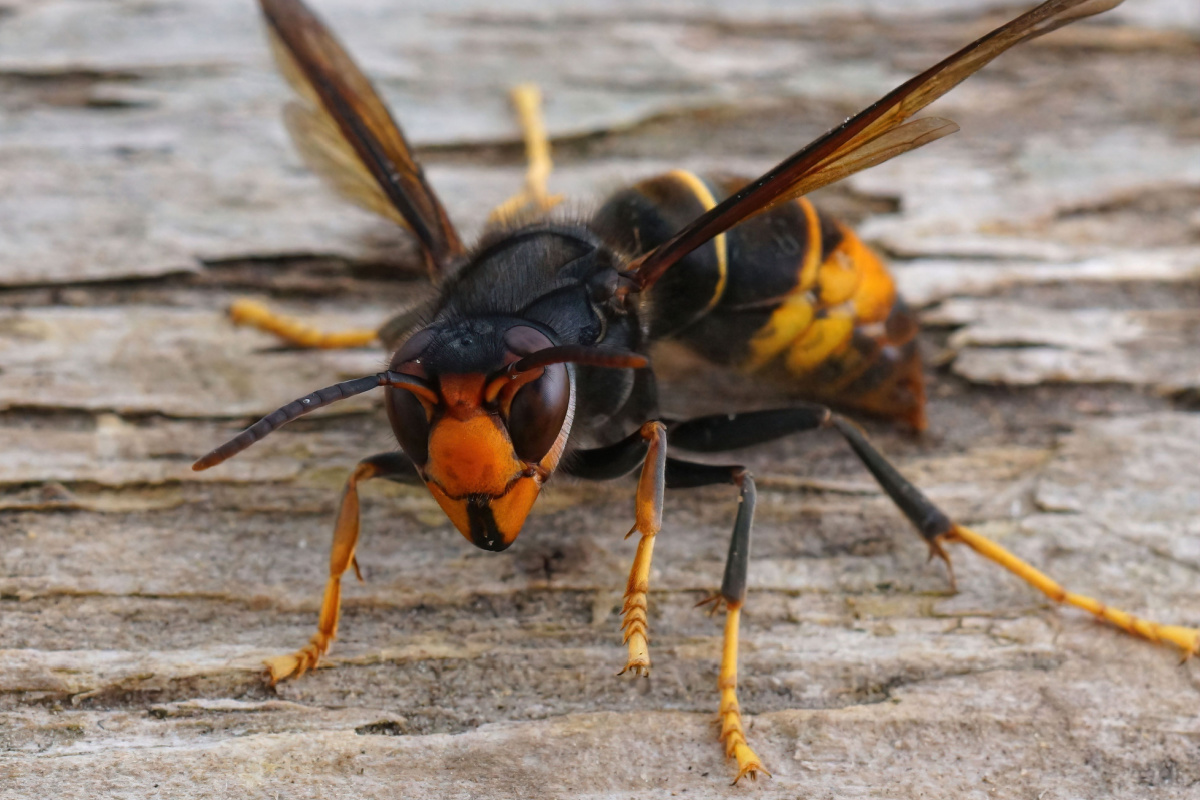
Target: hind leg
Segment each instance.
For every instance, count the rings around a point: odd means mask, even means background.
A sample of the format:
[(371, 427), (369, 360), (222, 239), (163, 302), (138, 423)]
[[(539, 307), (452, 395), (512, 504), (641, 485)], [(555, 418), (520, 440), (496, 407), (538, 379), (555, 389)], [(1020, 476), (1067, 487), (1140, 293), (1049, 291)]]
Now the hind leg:
[(489, 224), (508, 225), (525, 217), (536, 216), (552, 209), (562, 201), (562, 195), (549, 195), (547, 189), (548, 178), (552, 169), (549, 140), (545, 128), (541, 110), (541, 91), (535, 84), (522, 84), (512, 88), (511, 97), (522, 130), (528, 164), (524, 188), (495, 208), (489, 216)]
[(293, 346), (311, 349), (344, 349), (365, 347), (379, 340), (378, 332), (373, 329), (354, 329), (332, 332), (323, 331), (295, 318), (275, 312), (262, 303), (245, 298), (239, 298), (232, 303), (227, 311), (235, 324), (248, 326), (273, 335)]

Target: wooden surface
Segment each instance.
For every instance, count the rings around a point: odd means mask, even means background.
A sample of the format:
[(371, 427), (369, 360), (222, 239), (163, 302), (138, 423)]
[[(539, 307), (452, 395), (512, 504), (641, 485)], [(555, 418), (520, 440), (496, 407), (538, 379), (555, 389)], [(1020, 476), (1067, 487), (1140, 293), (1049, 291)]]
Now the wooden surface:
[[(225, 321), (223, 307), (246, 293), (330, 323), (374, 324), (424, 291), (405, 236), (332, 198), (298, 163), (278, 120), (287, 93), (274, 74), (249, 0), (0, 0), (0, 798), (547, 797), (979, 798), (1196, 797), (1200, 792), (1200, 674), (1195, 663), (1060, 609), (969, 553), (954, 551), (960, 594), (949, 594), (944, 572), (836, 439), (798, 438), (737, 455), (759, 475), (760, 499), (740, 675), (751, 740), (776, 777), (733, 789), (712, 728), (720, 626), (691, 607), (718, 584), (735, 498), (722, 488), (670, 495), (651, 587), (652, 678), (620, 678), (619, 601), (634, 543), (621, 540), (632, 516), (632, 483), (551, 485), (511, 551), (489, 554), (466, 544), (423, 490), (372, 485), (364, 491), (363, 585), (351, 584), (330, 668), (271, 690), (258, 665), (305, 642), (314, 624), (338, 489), (356, 459), (392, 446), (376, 397), (364, 397), (285, 430), (222, 468), (197, 475), (188, 464), (252, 417), (315, 388), (377, 368), (382, 352), (296, 353)], [(872, 422), (873, 439), (949, 511), (1080, 590), (1163, 621), (1200, 626), (1200, 10), (1171, 0), (1131, 0), (1100, 23), (1073, 27), (1006, 56), (936, 106), (964, 131), (821, 196), (891, 256), (904, 291), (925, 310), (931, 430), (921, 438)], [(551, 185), (583, 212), (621, 183), (674, 166), (756, 172), (1015, 10), (982, 18), (969, 0), (675, 4), (665, 0), (492, 3), (327, 0), (317, 3), (391, 100), (451, 212), (471, 236), (490, 208), (518, 187), (523, 165), (504, 91), (523, 79), (543, 84), (558, 166)], [(771, 406), (784, 396), (666, 350), (657, 356), (671, 414)]]

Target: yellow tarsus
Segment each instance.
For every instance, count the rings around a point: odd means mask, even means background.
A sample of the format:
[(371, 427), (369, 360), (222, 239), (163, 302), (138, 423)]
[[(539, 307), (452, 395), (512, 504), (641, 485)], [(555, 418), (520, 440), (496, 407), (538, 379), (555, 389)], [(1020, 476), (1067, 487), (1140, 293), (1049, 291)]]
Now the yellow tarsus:
[(357, 329), (335, 332), (325, 332), (286, 315), (278, 314), (259, 302), (247, 299), (237, 299), (231, 305), (228, 313), (235, 324), (249, 326), (274, 335), (290, 344), (300, 347), (314, 349), (342, 349), (368, 346), (378, 340), (376, 330)]
[(642, 426), (641, 435), (650, 443), (640, 474), (635, 503), (635, 524), (627, 534), (626, 539), (638, 532), (641, 536), (628, 580), (623, 608), (623, 642), (628, 646), (628, 662), (620, 674), (628, 672), (641, 676), (650, 676), (650, 660), (648, 652), (648, 595), (654, 540), (661, 527), (665, 461), (666, 455), (665, 428), (661, 422), (648, 422)]
[[(623, 608), (623, 642), (628, 646), (628, 661), (619, 674), (629, 672), (641, 676), (648, 676), (650, 672), (650, 660), (648, 652), (648, 621), (647, 617), (649, 578), (655, 534), (643, 534), (639, 544), (627, 586)], [(636, 526), (630, 533), (637, 531)]]
[(1130, 634), (1157, 643), (1169, 643), (1179, 648), (1187, 658), (1200, 653), (1200, 630), (1181, 626), (1164, 625), (1137, 617), (1087, 596), (1069, 592), (1058, 583), (987, 537), (962, 526), (956, 525), (943, 539), (963, 543), (984, 557), (1007, 569), (1056, 602), (1076, 607), (1089, 612)]
[(770, 773), (762, 764), (758, 756), (748, 745), (741, 719), (740, 708), (737, 698), (737, 672), (740, 605), (728, 604), (723, 598), (717, 597), (714, 608), (719, 608), (722, 603), (726, 603), (726, 617), (723, 650), (718, 682), (720, 697), (718, 720), (720, 727), (720, 739), (725, 747), (726, 756), (736, 758), (738, 771), (733, 783), (737, 783), (745, 776), (755, 781), (760, 773), (769, 777)]
[(378, 466), (367, 460), (358, 464), (346, 484), (338, 513), (330, 555), (329, 573), (322, 599), (317, 629), (306, 646), (291, 654), (266, 660), (271, 686), (287, 678), (297, 678), (317, 667), (322, 656), (326, 654), (337, 635), (341, 601), (341, 578), (351, 566), (361, 582), (362, 576), (355, 553), (359, 534), (360, 511), (357, 484), (380, 475)]
[(272, 686), (287, 678), (299, 678), (307, 672), (316, 668), (321, 658), (328, 652), (337, 632), (340, 602), (340, 575), (336, 576), (330, 575), (324, 593), (317, 632), (311, 638), (307, 645), (294, 653), (269, 659), (265, 662), (269, 675), (269, 681)]

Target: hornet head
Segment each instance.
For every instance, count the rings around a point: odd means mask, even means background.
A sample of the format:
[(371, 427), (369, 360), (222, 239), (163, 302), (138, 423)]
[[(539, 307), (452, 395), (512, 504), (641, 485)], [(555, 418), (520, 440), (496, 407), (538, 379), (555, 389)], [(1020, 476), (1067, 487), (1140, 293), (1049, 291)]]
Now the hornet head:
[(571, 429), (574, 409), (574, 386), (567, 364), (530, 360), (537, 352), (551, 353), (556, 345), (547, 331), (521, 320), (471, 320), (446, 328), (427, 328), (410, 337), (393, 358), (389, 370), (423, 379), (434, 391), (427, 393), (392, 387), (386, 389), (386, 411), (399, 444), (414, 463), (434, 498), (459, 530), (478, 547), (496, 551), (507, 548), (519, 533), (543, 483), (557, 467)]
[(571, 431), (575, 402), (572, 362), (611, 368), (644, 368), (649, 361), (641, 354), (609, 348), (557, 344), (552, 332), (528, 320), (501, 318), (468, 320), (426, 327), (411, 335), (394, 356), (386, 372), (327, 387), (280, 408), (192, 465), (200, 471), (226, 460), (290, 420), (335, 401), (384, 385), (386, 410), (397, 441), (442, 509), (467, 539), (485, 550), (504, 551), (517, 537), (543, 484), (558, 466)]

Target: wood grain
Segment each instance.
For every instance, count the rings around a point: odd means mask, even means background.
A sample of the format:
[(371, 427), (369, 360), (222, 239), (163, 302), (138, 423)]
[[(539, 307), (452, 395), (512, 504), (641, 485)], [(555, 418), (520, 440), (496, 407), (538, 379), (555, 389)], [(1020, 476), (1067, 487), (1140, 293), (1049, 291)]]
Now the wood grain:
[[(190, 461), (255, 416), (320, 386), (378, 369), (382, 352), (297, 353), (225, 322), (223, 307), (245, 293), (331, 326), (373, 324), (420, 295), (420, 257), (405, 235), (326, 194), (289, 148), (278, 116), (288, 92), (273, 72), (252, 3), (235, 0), (53, 0), (0, 3), (0, 797), (381, 797), (1166, 798), (1194, 796), (1200, 777), (1197, 665), (1063, 610), (966, 552), (954, 552), (960, 594), (837, 439), (817, 435), (740, 453), (761, 486), (740, 669), (750, 738), (776, 777), (734, 789), (709, 722), (715, 712), (719, 626), (692, 606), (719, 583), (735, 496), (716, 488), (668, 496), (652, 579), (650, 680), (620, 679), (619, 601), (631, 556), (632, 483), (550, 485), (513, 549), (499, 556), (471, 548), (423, 490), (371, 485), (364, 490), (363, 584), (347, 585), (345, 618), (327, 670), (269, 689), (260, 661), (303, 644), (314, 626), (339, 488), (356, 459), (392, 446), (377, 398), (364, 397), (292, 425), (211, 474), (190, 473)], [(890, 254), (903, 288), (925, 310), (931, 431), (922, 439), (870, 422), (871, 437), (948, 510), (1075, 588), (1160, 620), (1200, 626), (1200, 494), (1196, 309), (1200, 307), (1200, 16), (1168, 0), (1129, 0), (1112, 19), (1061, 32), (1008, 55), (934, 106), (964, 131), (820, 196)], [(758, 0), (735, 7), (647, 2), (419, 2), (405, 5), (313, 0), (390, 101), (449, 211), (469, 240), (492, 207), (520, 186), (523, 167), (505, 91), (523, 79), (543, 84), (557, 165), (551, 184), (584, 212), (615, 186), (674, 166), (755, 173), (996, 22), (965, 0), (906, 0), (902, 3)], [(776, 405), (787, 392), (711, 369), (669, 346), (655, 356), (671, 415)]]

